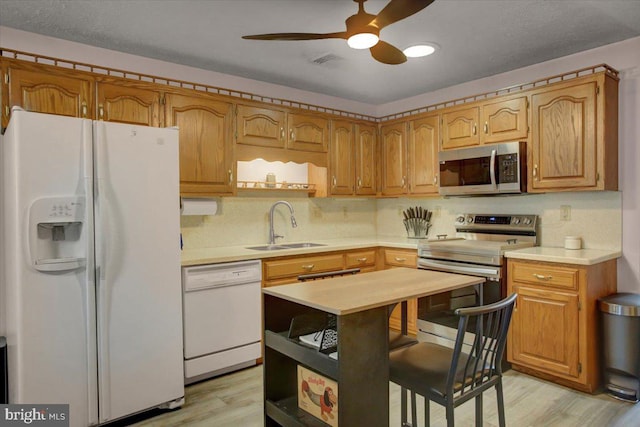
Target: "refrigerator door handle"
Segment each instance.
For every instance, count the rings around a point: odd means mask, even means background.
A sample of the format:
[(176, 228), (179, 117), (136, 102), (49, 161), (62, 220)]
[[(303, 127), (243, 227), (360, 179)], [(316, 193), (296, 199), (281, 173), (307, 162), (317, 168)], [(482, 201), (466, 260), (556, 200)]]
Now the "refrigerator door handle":
[(87, 357), (87, 384), (89, 393), (88, 420), (91, 425), (97, 424), (99, 420), (98, 399), (97, 354), (96, 319), (96, 283), (94, 235), (93, 231), (95, 226), (93, 200), (93, 133), (91, 120), (85, 120), (83, 124), (82, 149), (82, 179), (84, 186), (84, 204), (86, 229), (92, 232), (86, 233), (85, 244), (85, 254), (86, 258), (85, 279), (86, 286), (84, 303), (86, 308), (87, 322), (86, 339), (88, 344)]
[(95, 151), (94, 160), (95, 192), (94, 197), (96, 253), (96, 276), (97, 346), (99, 397), (100, 423), (110, 420), (110, 398), (109, 351), (109, 322), (108, 315), (110, 298), (107, 277), (107, 270), (106, 266), (108, 250), (108, 223), (106, 190), (104, 180), (106, 166), (105, 128), (103, 122), (94, 122), (94, 145)]

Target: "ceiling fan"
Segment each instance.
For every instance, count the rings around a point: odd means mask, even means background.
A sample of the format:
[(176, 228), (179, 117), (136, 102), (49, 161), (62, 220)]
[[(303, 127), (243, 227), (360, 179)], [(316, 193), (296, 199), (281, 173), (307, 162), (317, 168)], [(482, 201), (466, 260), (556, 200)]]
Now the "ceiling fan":
[(350, 47), (358, 49), (369, 48), (374, 59), (385, 64), (402, 64), (408, 59), (403, 52), (394, 46), (379, 39), (380, 30), (389, 25), (411, 16), (431, 4), (435, 0), (391, 0), (376, 16), (365, 12), (363, 3), (367, 0), (352, 0), (358, 3), (358, 12), (345, 20), (346, 31), (322, 34), (314, 33), (278, 33), (243, 36), (243, 39), (258, 40), (284, 40), (289, 41), (339, 38), (346, 39)]

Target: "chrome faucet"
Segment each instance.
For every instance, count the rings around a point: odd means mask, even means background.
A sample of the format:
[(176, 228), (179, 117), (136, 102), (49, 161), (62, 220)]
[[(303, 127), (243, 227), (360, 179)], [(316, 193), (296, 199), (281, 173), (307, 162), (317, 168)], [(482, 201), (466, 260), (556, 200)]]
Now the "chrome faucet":
[(294, 216), (294, 210), (292, 206), (289, 202), (285, 201), (277, 201), (271, 206), (270, 211), (269, 218), (270, 222), (269, 235), (269, 245), (273, 245), (276, 243), (276, 239), (284, 237), (285, 236), (275, 234), (274, 227), (274, 211), (277, 205), (281, 204), (285, 205), (289, 208), (291, 215), (291, 222), (292, 228), (297, 228), (297, 223)]

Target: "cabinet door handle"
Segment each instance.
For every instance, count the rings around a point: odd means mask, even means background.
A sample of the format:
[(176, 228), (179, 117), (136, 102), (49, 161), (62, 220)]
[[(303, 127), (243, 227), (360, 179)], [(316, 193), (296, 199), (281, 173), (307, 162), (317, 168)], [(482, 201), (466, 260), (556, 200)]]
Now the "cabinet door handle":
[(433, 179), (433, 184), (436, 185), (438, 184), (438, 177), (436, 174)]
[(336, 187), (337, 183), (337, 180), (335, 174), (332, 179), (332, 186), (335, 187)]
[(87, 105), (85, 101), (83, 101), (81, 105), (81, 111), (82, 117), (87, 117)]
[(303, 265), (300, 267), (304, 270), (305, 270), (309, 271), (311, 270), (316, 266), (313, 264), (309, 264), (307, 265)]
[(398, 262), (406, 262), (407, 260), (406, 258), (396, 257), (395, 256), (395, 261)]
[(232, 184), (233, 182), (233, 173), (231, 169), (228, 170), (229, 178), (229, 184)]
[(472, 131), (474, 136), (475, 135), (477, 134), (477, 125), (478, 124), (474, 123)]
[(548, 276), (537, 274), (534, 273), (533, 276), (539, 280), (548, 281), (552, 279), (552, 276)]
[(357, 261), (361, 263), (363, 263), (367, 261), (367, 257), (362, 257), (364, 258), (358, 258)]
[(406, 176), (403, 176), (401, 182), (401, 187), (404, 188), (406, 183)]
[(537, 180), (538, 180), (538, 166), (539, 165), (535, 164), (533, 170), (532, 175), (533, 173), (533, 177)]
[(291, 141), (295, 141), (295, 134), (293, 130), (294, 129), (290, 129), (290, 139)]
[(104, 116), (104, 108), (103, 104), (99, 104), (98, 110), (99, 112), (99, 119), (102, 120), (103, 120)]
[(284, 127), (281, 127), (280, 132), (280, 140), (283, 141), (285, 137), (285, 132)]
[(362, 186), (362, 181), (360, 177), (358, 177), (357, 180), (357, 184), (358, 188), (361, 188)]
[(484, 127), (484, 133), (487, 134), (488, 134), (488, 122), (485, 122)]

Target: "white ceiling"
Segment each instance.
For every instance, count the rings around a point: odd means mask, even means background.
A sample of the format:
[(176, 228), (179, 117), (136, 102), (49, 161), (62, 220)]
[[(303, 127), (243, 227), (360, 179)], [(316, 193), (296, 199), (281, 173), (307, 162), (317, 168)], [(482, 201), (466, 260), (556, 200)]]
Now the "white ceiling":
[[(343, 31), (345, 19), (357, 11), (357, 4), (348, 0), (0, 0), (0, 25), (115, 50), (372, 104), (381, 104), (593, 48), (640, 35), (640, 0), (438, 0), (417, 14), (382, 29), (381, 38), (401, 49), (415, 42), (433, 42), (441, 48), (431, 57), (412, 59), (401, 65), (385, 65), (374, 60), (367, 51), (351, 50), (342, 39), (302, 41), (265, 41), (243, 40), (242, 35), (281, 32), (312, 32), (321, 33)], [(370, 0), (365, 3), (366, 11), (375, 15), (387, 4), (388, 0)], [(312, 61), (327, 54), (335, 58), (321, 64)]]

